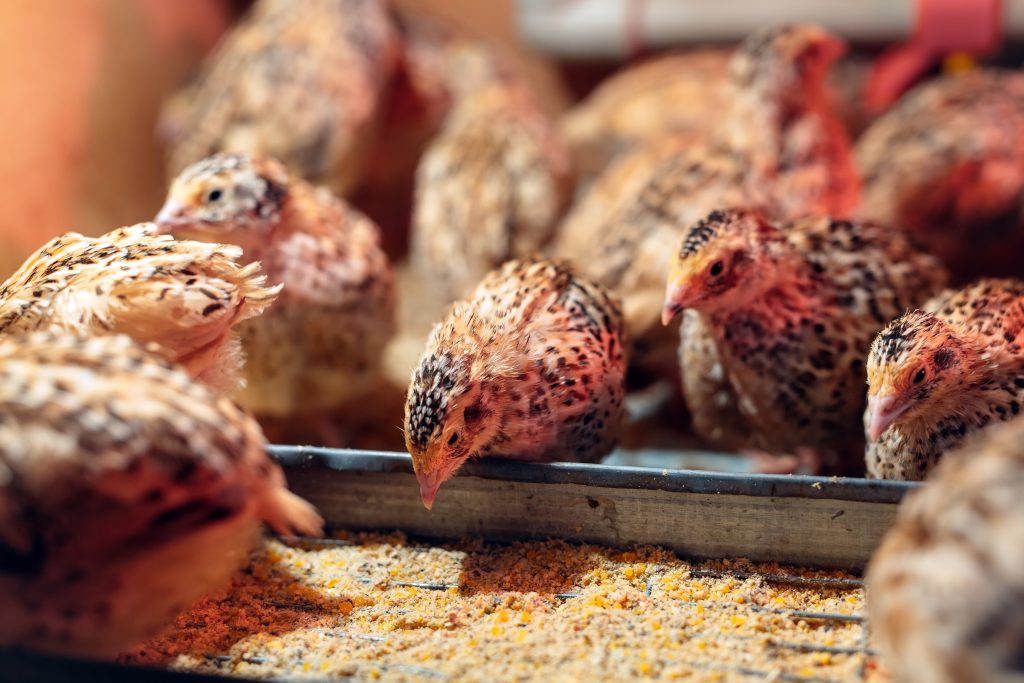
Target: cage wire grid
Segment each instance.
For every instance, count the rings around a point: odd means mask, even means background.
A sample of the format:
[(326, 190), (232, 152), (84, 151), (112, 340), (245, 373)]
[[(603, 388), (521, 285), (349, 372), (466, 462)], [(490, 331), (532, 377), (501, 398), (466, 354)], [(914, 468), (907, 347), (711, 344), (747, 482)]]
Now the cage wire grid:
[[(867, 620), (862, 614), (788, 609), (746, 604), (737, 604), (720, 600), (680, 600), (666, 597), (676, 604), (739, 612), (768, 613), (819, 624), (854, 625), (860, 629), (856, 647), (834, 646), (811, 643), (789, 642), (772, 637), (758, 638), (751, 636), (704, 632), (695, 629), (687, 634), (691, 637), (741, 643), (748, 642), (753, 647), (764, 645), (773, 650), (844, 655), (858, 658), (855, 680), (867, 680), (868, 664), (877, 654), (869, 646), (870, 635)], [(756, 577), (765, 583), (815, 589), (857, 590), (863, 588), (864, 580), (853, 578), (809, 577), (785, 574), (690, 568), (688, 578), (733, 579), (741, 581)], [(696, 670), (744, 678), (799, 683), (843, 683), (852, 679), (803, 675), (718, 662), (686, 662), (688, 666)], [(279, 536), (275, 539), (287, 546), (301, 550), (358, 545), (343, 539)], [(405, 664), (381, 662), (374, 665), (383, 672), (391, 671), (436, 680), (447, 680), (451, 678), (447, 673), (426, 667)], [(447, 591), (460, 588), (459, 583), (407, 581), (387, 579), (388, 586), (433, 591)], [(326, 637), (385, 642), (389, 639), (387, 634), (349, 633), (342, 629), (312, 629)], [(320, 610), (318, 606), (292, 602), (273, 602), (272, 607), (308, 611)], [(207, 661), (219, 665), (234, 664), (238, 658), (230, 655), (211, 655), (204, 656)], [(570, 591), (553, 594), (554, 599), (564, 602), (581, 597), (581, 592)], [(350, 578), (363, 584), (379, 584), (381, 580), (371, 576), (346, 574)], [(651, 598), (657, 576), (647, 578), (645, 593)], [(265, 663), (265, 658), (250, 656), (243, 660), (254, 665)], [(294, 664), (300, 671), (306, 662), (297, 659)]]

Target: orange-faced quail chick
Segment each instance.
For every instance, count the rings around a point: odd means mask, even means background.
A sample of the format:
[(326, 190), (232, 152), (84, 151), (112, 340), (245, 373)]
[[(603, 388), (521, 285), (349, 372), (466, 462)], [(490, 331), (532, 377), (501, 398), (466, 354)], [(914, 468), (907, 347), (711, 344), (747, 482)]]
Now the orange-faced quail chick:
[(523, 85), (517, 82), (500, 82), (463, 95), (446, 119), (445, 125), (426, 151), (417, 169), (410, 256), (411, 265), (429, 275), (449, 302), (468, 294), (486, 273), (510, 259), (527, 256), (545, 246), (551, 238), (571, 190), (571, 171), (568, 151), (554, 127)]
[(898, 683), (921, 681), (937, 683), (1020, 681), (1021, 655), (1024, 650), (1024, 555), (1024, 421), (1017, 420), (975, 435), (938, 465), (923, 487), (909, 494), (901, 506), (895, 523), (870, 561), (866, 578), (868, 617), (874, 643), (880, 651), (882, 663)]
[[(863, 473), (861, 416), (864, 409), (865, 360), (873, 338), (891, 317), (933, 295), (946, 281), (939, 261), (915, 248), (901, 232), (875, 224), (814, 217), (774, 222), (755, 210), (716, 211), (692, 227), (682, 241), (668, 277), (663, 316), (665, 323), (685, 309), (695, 312), (705, 332), (713, 337), (714, 368), (693, 362), (686, 347), (696, 339), (684, 335), (680, 358), (683, 374), (718, 374), (723, 390), (731, 391), (735, 411), (746, 425), (753, 446), (771, 453), (792, 453), (802, 449), (815, 449), (827, 471), (854, 474)], [(696, 429), (714, 438), (715, 418), (720, 408), (713, 395), (687, 394)]]
[[(260, 318), (239, 326), (246, 357), (247, 386), (236, 398), (260, 418), (271, 439), (293, 443), (311, 441), (327, 445), (347, 445), (363, 416), (369, 419), (373, 405), (352, 406), (373, 391), (379, 381), (381, 353), (394, 330), (394, 281), (391, 266), (381, 248), (375, 224), (324, 188), (315, 187), (292, 174), (277, 161), (252, 155), (234, 154), (213, 156), (186, 168), (174, 181), (156, 222), (163, 230), (181, 238), (228, 242), (242, 247), (244, 262), (260, 261), (270, 282), (285, 286), (275, 305)], [(401, 398), (397, 395), (394, 410), (400, 412)]]
[(218, 398), (179, 369), (122, 335), (84, 337), (77, 334), (38, 332), (0, 338), (0, 598), (5, 616), (0, 621), (0, 644), (89, 657), (111, 657), (158, 631), (204, 593), (222, 588), (256, 543), (261, 520), (281, 534), (320, 535), (323, 521), (310, 505), (287, 490), (281, 470), (267, 455), (259, 425), (225, 398)]
[(677, 375), (677, 330), (660, 328), (659, 319), (670, 261), (684, 232), (711, 210), (733, 207), (760, 207), (776, 216), (795, 216), (814, 213), (842, 216), (854, 209), (858, 184), (847, 137), (824, 84), (830, 63), (843, 51), (839, 40), (818, 27), (797, 25), (757, 31), (743, 42), (731, 58), (728, 105), (721, 113), (721, 121), (708, 145), (694, 146), (687, 137), (662, 139), (640, 147), (613, 163), (595, 182), (590, 191), (573, 208), (561, 227), (554, 253), (576, 263), (585, 273), (610, 289), (621, 299), (627, 328), (635, 350), (633, 370), (664, 377)]
[(259, 0), (210, 57), (196, 81), (169, 103), (161, 126), (169, 144), (169, 171), (173, 175), (201, 159), (220, 152), (250, 152), (277, 158), (308, 180), (345, 194), (358, 181), (365, 152), (369, 144), (398, 51), (389, 15), (381, 0)]
[(430, 509), (439, 487), (468, 460), (488, 455), (535, 461), (564, 460), (594, 462), (610, 451), (617, 439), (622, 419), (625, 365), (621, 316), (616, 303), (604, 290), (557, 261), (532, 258), (511, 261), (486, 276), (468, 299), (456, 303), (449, 315), (431, 333), (426, 350), (411, 379), (406, 402), (405, 435), (425, 506)]
[(856, 156), (865, 181), (860, 214), (908, 230), (946, 263), (958, 284), (980, 276), (1024, 276), (1024, 261), (1019, 257), (1024, 250), (1024, 75), (1013, 72), (980, 70), (941, 77), (913, 89), (866, 130), (856, 145)]
[(985, 279), (961, 289), (946, 291), (925, 303), (921, 309), (905, 313), (884, 328), (873, 342), (868, 360), (868, 408), (863, 418), (868, 440), (866, 455), (868, 472), (873, 478), (923, 480), (945, 451), (955, 447), (968, 435), (994, 424), (1016, 418), (1024, 401), (1024, 281)]
[(141, 343), (155, 343), (166, 359), (184, 366), (190, 374), (220, 393), (234, 392), (240, 385), (244, 358), (235, 326), (257, 317), (272, 304), (281, 287), (268, 287), (258, 263), (240, 266), (241, 251), (237, 246), (190, 241), (175, 241), (169, 236), (159, 235), (156, 225), (146, 223), (119, 229), (94, 239), (71, 232), (56, 238), (39, 249), (0, 288), (0, 336), (43, 330), (60, 330), (84, 335), (124, 333)]

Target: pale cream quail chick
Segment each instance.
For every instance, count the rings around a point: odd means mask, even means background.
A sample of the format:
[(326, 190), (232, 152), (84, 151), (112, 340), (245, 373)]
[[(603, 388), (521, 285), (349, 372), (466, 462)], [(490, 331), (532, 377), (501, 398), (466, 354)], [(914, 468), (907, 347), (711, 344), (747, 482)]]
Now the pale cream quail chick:
[(824, 84), (830, 65), (843, 49), (839, 40), (816, 26), (795, 25), (757, 31), (740, 44), (731, 61), (728, 105), (710, 144), (694, 147), (686, 137), (656, 141), (620, 158), (598, 177), (590, 191), (573, 208), (560, 230), (554, 253), (575, 263), (588, 275), (612, 290), (622, 301), (627, 329), (636, 349), (636, 364), (654, 369), (657, 374), (675, 374), (677, 332), (661, 330), (658, 322), (670, 260), (686, 230), (710, 211), (730, 207), (759, 207), (781, 217), (814, 213), (842, 216), (853, 210), (859, 186), (846, 135)]
[(1024, 75), (1007, 71), (977, 70), (931, 80), (911, 91), (867, 129), (856, 145), (856, 156), (865, 181), (860, 214), (907, 230), (944, 260), (958, 282), (965, 282), (977, 276), (1024, 276), (1024, 183)]
[(208, 60), (197, 80), (169, 103), (161, 126), (170, 145), (169, 168), (171, 175), (202, 159), (219, 152), (250, 152), (277, 158), (308, 180), (345, 194), (356, 184), (396, 60), (397, 48), (389, 14), (380, 0), (258, 0)]
[(1024, 467), (1024, 421), (1017, 420), (978, 434), (943, 460), (920, 489), (909, 494), (901, 506), (896, 522), (871, 560), (866, 579), (869, 624), (875, 644), (881, 652), (883, 664), (899, 682), (925, 681), (936, 683), (1019, 681), (1024, 643)]
[(874, 340), (868, 360), (868, 408), (863, 419), (868, 438), (866, 457), (869, 475), (878, 479), (922, 480), (947, 450), (952, 449), (972, 433), (1004, 421), (1015, 419), (1024, 403), (1024, 281), (984, 279), (962, 289), (946, 291), (890, 323)]
[(435, 327), (408, 389), (405, 419), (405, 440), (413, 461), (424, 505), (430, 509), (440, 486), (468, 460), (488, 455), (535, 461), (596, 461), (611, 450), (618, 437), (622, 420), (625, 366), (621, 317), (617, 304), (601, 287), (577, 275), (561, 262), (533, 258), (511, 261), (486, 276), (469, 298), (456, 304), (446, 319)]
[[(274, 439), (331, 441), (348, 437), (331, 434), (324, 420), (351, 424), (354, 413), (341, 410), (372, 393), (379, 378), (381, 354), (394, 329), (394, 280), (391, 266), (381, 248), (376, 225), (325, 188), (316, 187), (295, 176), (273, 159), (241, 154), (214, 155), (185, 169), (173, 182), (165, 204), (156, 220), (161, 229), (182, 238), (229, 242), (243, 247), (243, 262), (261, 262), (270, 282), (285, 286), (275, 305), (259, 318), (239, 326), (246, 355), (247, 386), (236, 398), (261, 418), (265, 429), (286, 431), (272, 434)], [(352, 409), (368, 411), (372, 404)]]
[(122, 228), (96, 238), (69, 233), (53, 239), (37, 251), (0, 288), (0, 336), (40, 330), (61, 330), (85, 335), (124, 333), (143, 343), (156, 343), (164, 357), (185, 367), (192, 375), (220, 393), (233, 392), (240, 384), (244, 358), (235, 326), (258, 316), (273, 303), (281, 287), (268, 287), (258, 263), (240, 266), (241, 251), (237, 246), (191, 241), (175, 241), (169, 236), (159, 235), (156, 225), (146, 223)]
[[(692, 227), (680, 245), (668, 278), (663, 319), (666, 323), (684, 309), (696, 312), (704, 332), (714, 339), (714, 348), (690, 352), (689, 345), (704, 342), (704, 336), (683, 334), (680, 362), (684, 378), (693, 373), (721, 380), (714, 392), (686, 394), (696, 430), (712, 439), (722, 404), (715, 391), (731, 391), (736, 412), (746, 424), (752, 446), (773, 453), (792, 453), (803, 448), (816, 449), (825, 459), (822, 464), (831, 472), (863, 473), (861, 417), (864, 409), (865, 359), (873, 339), (891, 317), (928, 298), (944, 285), (946, 275), (938, 260), (917, 249), (900, 231), (870, 223), (812, 217), (774, 222), (755, 210), (716, 211)], [(713, 356), (714, 366), (695, 362), (694, 356)]]
[(0, 622), (0, 644), (89, 657), (111, 657), (158, 631), (204, 593), (221, 588), (249, 557), (261, 520), (280, 534), (320, 535), (323, 521), (310, 505), (287, 490), (281, 469), (267, 454), (258, 424), (226, 399), (217, 397), (182, 371), (122, 335), (84, 337), (76, 334), (39, 332), (0, 338), (0, 597), (4, 615)]
[(568, 151), (551, 123), (522, 84), (501, 82), (463, 96), (446, 119), (445, 126), (426, 151), (417, 170), (411, 241), (411, 264), (431, 276), (449, 302), (467, 294), (484, 275), (510, 258), (524, 257), (544, 247), (551, 238), (571, 190), (571, 171)]

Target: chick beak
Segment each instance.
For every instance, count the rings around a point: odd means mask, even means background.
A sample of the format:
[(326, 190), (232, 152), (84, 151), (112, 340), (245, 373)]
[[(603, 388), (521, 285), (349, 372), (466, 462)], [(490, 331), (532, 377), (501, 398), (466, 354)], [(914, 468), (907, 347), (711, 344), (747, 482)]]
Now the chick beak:
[(893, 395), (881, 396), (876, 395), (868, 397), (868, 411), (869, 417), (868, 432), (871, 440), (877, 440), (896, 420), (900, 416), (909, 408), (909, 404), (905, 403), (901, 405)]
[(671, 277), (666, 288), (665, 301), (661, 316), (662, 324), (666, 326), (683, 310), (688, 307), (691, 298), (690, 289), (686, 283)]
[(169, 197), (153, 221), (161, 228), (161, 232), (165, 232), (174, 225), (182, 222), (186, 211), (186, 205), (175, 199)]
[(440, 473), (436, 472), (416, 473), (419, 481), (421, 500), (424, 506), (428, 511), (432, 509), (437, 493), (444, 480)]

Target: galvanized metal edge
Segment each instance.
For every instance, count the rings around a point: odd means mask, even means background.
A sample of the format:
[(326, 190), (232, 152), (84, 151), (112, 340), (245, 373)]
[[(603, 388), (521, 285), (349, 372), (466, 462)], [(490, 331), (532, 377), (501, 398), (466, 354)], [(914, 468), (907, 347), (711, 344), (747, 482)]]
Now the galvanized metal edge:
[[(600, 465), (576, 463), (533, 463), (500, 459), (484, 459), (466, 464), (457, 475), (504, 481), (579, 485), (608, 488), (646, 489), (679, 492), (767, 497), (793, 497), (898, 504), (906, 493), (917, 487), (918, 483), (831, 477), (819, 477), (800, 475), (764, 475)], [(321, 448), (317, 447), (272, 445), (268, 450), (286, 468), (316, 469), (321, 468), (340, 471), (394, 473), (413, 473), (411, 458), (405, 453)]]

